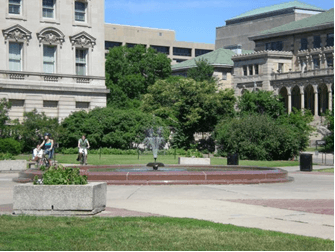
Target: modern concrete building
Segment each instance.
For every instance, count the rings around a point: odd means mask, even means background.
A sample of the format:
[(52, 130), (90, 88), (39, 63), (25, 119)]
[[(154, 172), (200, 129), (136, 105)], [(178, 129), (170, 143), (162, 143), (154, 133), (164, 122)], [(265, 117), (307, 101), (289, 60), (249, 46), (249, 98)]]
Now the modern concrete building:
[[(215, 49), (216, 49), (238, 44), (242, 46), (242, 49), (250, 50), (254, 50), (255, 46), (254, 41), (248, 39), (251, 36), (256, 35), (260, 32), (292, 22), (300, 20), (310, 16), (324, 12), (324, 10), (314, 6), (297, 1), (293, 1), (276, 5), (255, 9), (242, 14), (236, 17), (226, 20), (226, 25), (221, 27), (216, 27), (216, 36)], [(272, 50), (276, 50), (277, 45), (273, 45)]]
[[(256, 43), (255, 53), (236, 55), (232, 57), (234, 64), (234, 88), (237, 95), (241, 95), (246, 89), (250, 91), (256, 89), (271, 90), (285, 98), (285, 103), (288, 113), (291, 113), (293, 106), (297, 109), (307, 109), (311, 110), (316, 119), (320, 116), (327, 110), (332, 110), (333, 106), (334, 82), (334, 8), (329, 11), (271, 29), (262, 32), (250, 38)], [(281, 44), (282, 46), (276, 50), (270, 50), (272, 44)]]
[(106, 95), (108, 91), (105, 86), (104, 55), (104, 0), (75, 0), (71, 1), (55, 0), (0, 0), (0, 51), (0, 98), (8, 98), (12, 103), (12, 108), (9, 113), (10, 118), (22, 120), (24, 112), (35, 109), (39, 112), (45, 112), (46, 116), (64, 118), (74, 111), (106, 106)]
[(107, 54), (109, 49), (118, 46), (125, 45), (131, 47), (139, 44), (147, 47), (151, 47), (162, 53), (166, 54), (171, 59), (173, 64), (179, 63), (210, 52), (214, 50), (214, 44), (197, 43), (176, 41), (175, 36), (175, 31), (171, 30), (148, 28), (114, 24), (105, 24), (105, 49)]

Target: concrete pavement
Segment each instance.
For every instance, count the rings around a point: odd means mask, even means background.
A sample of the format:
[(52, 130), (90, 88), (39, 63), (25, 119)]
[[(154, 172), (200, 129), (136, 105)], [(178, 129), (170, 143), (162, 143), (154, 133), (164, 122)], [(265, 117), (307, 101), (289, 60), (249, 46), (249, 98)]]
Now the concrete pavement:
[[(220, 223), (270, 230), (334, 240), (334, 174), (300, 172), (298, 167), (284, 167), (294, 179), (294, 182), (273, 184), (245, 185), (193, 185), (183, 186), (179, 185), (167, 186), (107, 186), (107, 209), (99, 216), (140, 216), (161, 215), (175, 217), (195, 218)], [(18, 174), (0, 173), (0, 208), (12, 203), (13, 184), (10, 180)], [(324, 168), (320, 166), (314, 166), (314, 170)]]

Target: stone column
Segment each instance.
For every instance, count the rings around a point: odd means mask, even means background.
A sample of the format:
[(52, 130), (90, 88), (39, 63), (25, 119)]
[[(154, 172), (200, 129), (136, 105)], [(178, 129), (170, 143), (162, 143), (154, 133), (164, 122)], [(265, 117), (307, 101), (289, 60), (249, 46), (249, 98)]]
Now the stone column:
[(289, 115), (292, 111), (292, 99), (291, 94), (286, 95), (288, 96), (288, 113)]
[(322, 34), (320, 35), (321, 41), (321, 45), (322, 47), (326, 47), (327, 45), (327, 34)]
[(328, 108), (331, 112), (332, 110), (333, 105), (332, 96), (332, 91), (330, 91), (332, 90), (328, 91)]
[(195, 48), (192, 48), (191, 55), (192, 58), (195, 58)]
[(301, 98), (301, 110), (303, 111), (305, 107), (304, 108), (305, 103), (304, 90), (300, 90)]
[(318, 93), (316, 90), (314, 93), (314, 116), (318, 116)]

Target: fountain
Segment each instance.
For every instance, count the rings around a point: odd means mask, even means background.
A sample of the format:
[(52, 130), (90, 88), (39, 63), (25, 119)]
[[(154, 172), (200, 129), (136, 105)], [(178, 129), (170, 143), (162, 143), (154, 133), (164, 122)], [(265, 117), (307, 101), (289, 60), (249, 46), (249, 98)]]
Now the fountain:
[(150, 145), (153, 151), (154, 163), (149, 163), (148, 162), (147, 167), (153, 167), (154, 170), (158, 170), (159, 167), (164, 167), (164, 164), (162, 163), (157, 163), (158, 151), (161, 144), (165, 142), (163, 137), (162, 135), (162, 131), (163, 133), (162, 127), (158, 127), (157, 131), (155, 132), (153, 128), (148, 129), (146, 135), (147, 135), (144, 141), (144, 143)]

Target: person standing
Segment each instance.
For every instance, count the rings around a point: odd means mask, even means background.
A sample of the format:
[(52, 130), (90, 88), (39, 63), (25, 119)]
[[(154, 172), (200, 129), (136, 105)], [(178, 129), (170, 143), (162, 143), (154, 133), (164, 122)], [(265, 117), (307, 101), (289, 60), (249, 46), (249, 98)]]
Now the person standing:
[(82, 135), (82, 136), (78, 141), (79, 154), (78, 155), (77, 161), (81, 160), (83, 153), (84, 155), (84, 164), (87, 165), (87, 149), (91, 148), (90, 147), (89, 141), (87, 140), (85, 135)]

